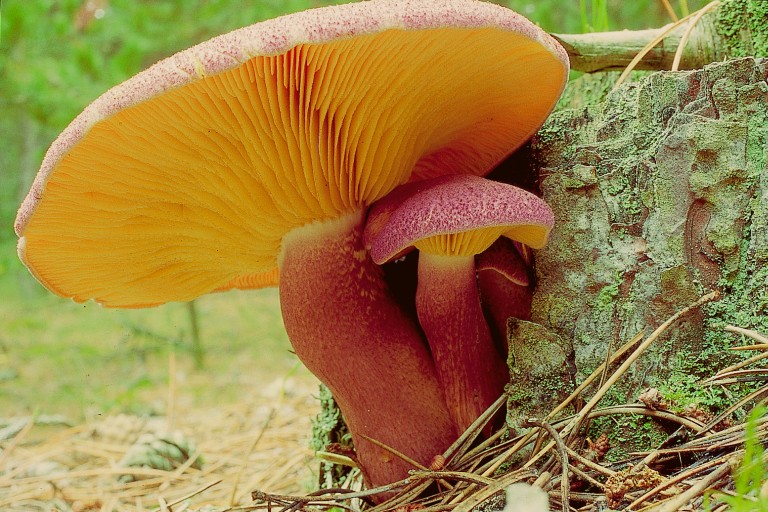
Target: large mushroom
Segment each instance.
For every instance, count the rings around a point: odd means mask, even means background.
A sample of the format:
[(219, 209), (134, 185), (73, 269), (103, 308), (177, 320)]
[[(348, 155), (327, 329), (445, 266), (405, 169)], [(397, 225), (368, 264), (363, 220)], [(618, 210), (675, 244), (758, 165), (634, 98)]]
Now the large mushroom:
[(504, 358), (496, 346), (483, 313), (477, 281), (476, 256), (485, 251), (502, 236), (536, 249), (545, 245), (554, 220), (553, 212), (544, 201), (533, 194), (517, 187), (472, 175), (450, 175), (400, 186), (371, 207), (365, 233), (365, 241), (374, 262), (382, 264), (395, 260), (414, 249), (418, 249), (418, 284), (416, 292), (416, 306), (419, 322), (426, 335), (435, 362), (438, 378), (456, 428), (462, 432), (501, 395), (509, 377)]
[(384, 484), (403, 477), (412, 466), (381, 446), (381, 442), (425, 465), (456, 436), (441, 396), (433, 363), (417, 324), (401, 311), (362, 244), (362, 222), (366, 207), (406, 181), (456, 173), (482, 174), (526, 140), (549, 114), (567, 79), (568, 63), (564, 50), (538, 27), (506, 8), (473, 0), (375, 0), (296, 13), (231, 32), (176, 54), (106, 92), (80, 114), (52, 144), (16, 220), (19, 256), (36, 278), (52, 292), (79, 301), (94, 300), (108, 307), (148, 307), (171, 301), (185, 301), (218, 289), (274, 283), (279, 268), (280, 299), (286, 330), (300, 360), (333, 391), (352, 433), (358, 457), (370, 485)]

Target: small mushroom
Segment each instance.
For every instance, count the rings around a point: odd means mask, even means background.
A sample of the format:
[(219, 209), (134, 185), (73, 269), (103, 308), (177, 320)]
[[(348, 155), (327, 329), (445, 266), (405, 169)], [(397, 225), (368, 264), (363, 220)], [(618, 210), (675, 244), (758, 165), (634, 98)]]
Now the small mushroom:
[(569, 64), (564, 50), (538, 27), (506, 8), (472, 0), (407, 1), (375, 0), (306, 11), (253, 25), (209, 40), (160, 62), (105, 93), (81, 113), (52, 144), (15, 223), (20, 258), (39, 281), (56, 294), (79, 301), (94, 300), (108, 307), (148, 307), (171, 301), (185, 301), (216, 290), (278, 283), (285, 326), (298, 358), (332, 390), (348, 423), (368, 484), (381, 485), (405, 477), (412, 466), (379, 444), (384, 444), (425, 465), (457, 436), (441, 396), (433, 363), (418, 325), (392, 299), (379, 267), (371, 261), (362, 244), (362, 221), (368, 206), (407, 180), (457, 173), (482, 174), (528, 138), (548, 115), (566, 82)]
[(546, 203), (535, 195), (514, 186), (469, 175), (454, 175), (406, 185), (380, 200), (370, 209), (366, 240), (374, 262), (382, 264), (398, 258), (414, 248), (419, 250), (416, 306), (419, 322), (426, 335), (437, 370), (437, 374), (455, 426), (462, 432), (500, 396), (509, 377), (504, 359), (495, 345), (482, 311), (476, 275), (475, 258), (502, 235), (533, 248), (540, 248), (545, 244), (553, 223), (553, 213)]
[(531, 272), (532, 259), (529, 248), (506, 237), (501, 237), (476, 257), (476, 267), (478, 275), (478, 282), (483, 309), (490, 323), (494, 338), (500, 351), (506, 358), (507, 350), (507, 323), (509, 318), (516, 318), (522, 320), (530, 320), (532, 299), (533, 283)]

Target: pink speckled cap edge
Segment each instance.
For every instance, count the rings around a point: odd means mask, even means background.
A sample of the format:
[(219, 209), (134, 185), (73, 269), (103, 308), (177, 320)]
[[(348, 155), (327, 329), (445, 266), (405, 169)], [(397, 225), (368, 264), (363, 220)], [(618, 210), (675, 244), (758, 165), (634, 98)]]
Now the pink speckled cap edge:
[(365, 239), (373, 261), (380, 264), (390, 261), (407, 251), (419, 240), (438, 235), (466, 232), (493, 226), (538, 225), (550, 230), (554, 223), (554, 214), (547, 204), (539, 197), (515, 186), (472, 175), (449, 175), (419, 183), (419, 188), (408, 183), (406, 192), (402, 193), (396, 189), (373, 205), (369, 217), (377, 217), (381, 212), (385, 217)]

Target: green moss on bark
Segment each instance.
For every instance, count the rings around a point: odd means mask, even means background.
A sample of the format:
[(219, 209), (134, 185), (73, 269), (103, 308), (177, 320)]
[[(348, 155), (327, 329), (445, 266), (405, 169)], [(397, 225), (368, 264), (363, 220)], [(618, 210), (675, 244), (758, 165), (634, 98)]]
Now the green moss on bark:
[(508, 325), (510, 384), (506, 388), (508, 406), (507, 425), (516, 431), (529, 417), (542, 418), (550, 412), (549, 404), (559, 402), (565, 399), (573, 388), (571, 344), (554, 333), (538, 324), (510, 318)]
[[(325, 385), (321, 384), (319, 388), (319, 398), (321, 410), (312, 422), (312, 435), (309, 446), (316, 452), (327, 451), (331, 445), (339, 445), (344, 448), (353, 449), (351, 436), (344, 421), (341, 413), (330, 391)], [(323, 462), (320, 462), (318, 482), (322, 488), (332, 487), (341, 484), (352, 469), (345, 466)]]
[(717, 11), (717, 31), (725, 40), (729, 47), (729, 54), (734, 57), (745, 57), (749, 56), (768, 57), (768, 25), (765, 20), (768, 19), (768, 3), (763, 0), (728, 0), (722, 2)]
[(606, 101), (553, 114), (534, 143), (533, 152), (541, 170), (543, 196), (555, 210), (556, 224), (549, 245), (537, 255), (538, 288), (534, 298), (534, 320), (572, 342), (579, 379), (606, 358), (606, 351), (619, 346), (642, 329), (647, 335), (667, 318), (713, 288), (720, 289), (724, 299), (686, 317), (660, 339), (622, 381), (623, 399), (632, 402), (639, 389), (676, 382), (691, 391), (686, 375), (710, 376), (735, 356), (724, 349), (736, 340), (721, 329), (727, 323), (768, 332), (767, 280), (768, 246), (768, 128), (768, 91), (766, 63), (747, 58), (712, 65), (694, 72), (658, 72), (609, 94)]

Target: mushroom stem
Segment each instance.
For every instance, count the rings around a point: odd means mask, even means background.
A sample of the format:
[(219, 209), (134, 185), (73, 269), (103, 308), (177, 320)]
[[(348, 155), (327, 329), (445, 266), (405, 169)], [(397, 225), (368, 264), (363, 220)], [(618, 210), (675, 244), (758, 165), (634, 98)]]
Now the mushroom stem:
[(506, 357), (508, 349), (507, 323), (510, 317), (530, 321), (532, 300), (532, 282), (531, 273), (532, 257), (529, 248), (503, 236), (484, 251), (476, 256), (476, 267), (482, 305), (490, 325), (493, 338), (502, 354)]
[(507, 323), (510, 318), (515, 318), (521, 320), (530, 320), (531, 316), (532, 294), (531, 286), (527, 284), (523, 285), (510, 280), (501, 273), (490, 270), (486, 270), (478, 273), (478, 282), (481, 293), (483, 306), (489, 321), (497, 348), (506, 356), (508, 349), (508, 336)]
[(416, 304), (419, 320), (429, 342), (439, 379), (452, 418), (457, 429), (462, 432), (503, 393), (504, 387), (510, 377), (503, 358), (496, 348), (482, 311), (476, 278), (474, 256), (443, 256), (420, 251), (419, 256)]
[(284, 238), (280, 262), (280, 297), (285, 327), (297, 356), (333, 393), (352, 435), (358, 459), (368, 486), (380, 486), (406, 477), (413, 466), (368, 440), (372, 438), (426, 466), (434, 456), (442, 453), (457, 437), (442, 395), (433, 363), (424, 339), (414, 319), (404, 314), (389, 292), (381, 268), (372, 262), (362, 242), (362, 211), (344, 217), (295, 229)]

